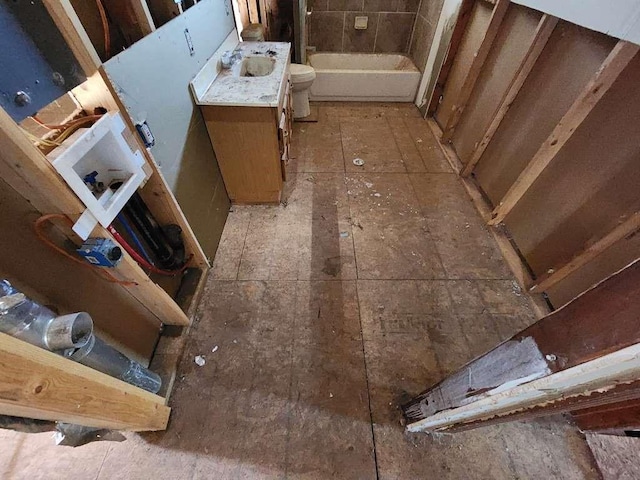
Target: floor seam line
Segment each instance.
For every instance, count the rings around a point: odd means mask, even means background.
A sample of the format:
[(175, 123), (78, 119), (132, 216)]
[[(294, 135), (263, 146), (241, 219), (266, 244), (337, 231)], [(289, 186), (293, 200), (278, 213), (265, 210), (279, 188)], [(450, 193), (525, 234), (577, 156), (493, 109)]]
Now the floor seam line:
[(375, 432), (370, 390), (369, 375), (366, 357), (366, 351), (363, 327), (359, 291), (357, 281), (356, 283), (356, 295), (358, 306), (358, 317), (360, 326), (361, 342), (366, 385), (367, 389), (367, 397), (371, 431), (373, 447), (373, 452), (376, 480), (380, 479), (377, 454), (377, 449)]
[[(354, 221), (352, 208), (352, 202), (351, 195), (349, 195), (349, 188), (347, 184), (346, 157), (344, 151), (344, 146), (342, 128), (342, 123), (338, 121), (340, 136), (340, 140), (343, 158), (343, 165), (345, 170), (342, 175), (343, 177), (343, 184), (346, 191), (347, 202), (349, 210), (349, 219), (351, 226), (351, 238), (353, 250), (355, 271), (355, 279), (357, 283), (359, 277), (357, 255), (354, 234)], [(357, 292), (357, 286), (356, 288), (356, 294)]]
[[(385, 121), (391, 133), (395, 145), (400, 157), (400, 160), (405, 170), (404, 174), (405, 173), (409, 173), (407, 166), (404, 160), (403, 152), (400, 148), (395, 132), (389, 120), (389, 117), (385, 117)], [(422, 157), (421, 160), (422, 162)]]
[(428, 217), (425, 212), (410, 174), (407, 174), (409, 183), (412, 191), (417, 201), (417, 205), (420, 213), (420, 215), (425, 222), (425, 229), (422, 230), (427, 234), (428, 239), (432, 242), (434, 247), (433, 250), (437, 258), (444, 273), (448, 278), (448, 272), (442, 257), (437, 247), (437, 243), (434, 239), (430, 228), (428, 224)]
[[(422, 173), (430, 173), (426, 162), (419, 148), (418, 147), (417, 143), (410, 131), (408, 131), (409, 135), (416, 150), (420, 158), (424, 168), (425, 168), (425, 172)], [(403, 119), (403, 124), (404, 122), (405, 127), (407, 127), (406, 121), (407, 120)], [(454, 173), (452, 172), (441, 172), (444, 173)]]
[[(288, 394), (290, 409), (287, 419), (287, 427), (285, 445), (285, 464), (284, 479), (288, 479), (290, 454), (289, 452), (290, 444), (292, 419), (295, 403), (292, 398), (294, 375), (295, 344), (296, 332), (296, 316), (294, 313), (293, 318), (291, 346), (290, 359), (290, 377)], [(298, 311), (298, 281), (296, 281), (295, 290), (295, 297), (294, 312)]]
[(235, 280), (239, 280), (239, 275), (243, 257), (245, 252), (246, 245), (247, 239), (250, 229), (252, 217), (253, 216), (251, 212), (249, 212), (249, 219), (245, 233), (243, 241), (243, 244), (240, 257), (237, 268)]
[(109, 445), (106, 451), (99, 468), (95, 478), (97, 480), (99, 479), (103, 468), (106, 461), (106, 459), (108, 455), (111, 451), (113, 446)]

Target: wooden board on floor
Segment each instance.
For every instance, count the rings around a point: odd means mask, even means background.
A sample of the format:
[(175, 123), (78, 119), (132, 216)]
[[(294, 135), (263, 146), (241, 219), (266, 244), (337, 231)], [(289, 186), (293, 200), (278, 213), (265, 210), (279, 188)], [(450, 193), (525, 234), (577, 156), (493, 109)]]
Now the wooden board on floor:
[[(409, 426), (409, 431), (419, 431), (418, 426), (433, 428), (461, 425), (470, 420), (479, 426), (485, 421), (506, 414), (504, 421), (513, 414), (521, 418), (530, 407), (541, 411), (548, 407), (555, 413), (552, 405), (557, 401), (566, 403), (564, 411), (575, 409), (574, 405), (566, 400), (577, 395), (591, 397), (588, 383), (614, 387), (618, 373), (621, 385), (637, 378), (637, 373), (640, 368), (635, 352), (640, 351), (640, 262), (636, 262), (579, 297), (570, 304), (535, 323), (484, 355), (474, 360), (440, 383), (421, 394), (403, 407), (408, 420), (412, 422)], [(609, 403), (618, 403), (619, 398), (612, 395)], [(556, 384), (557, 389), (546, 388)], [(631, 393), (637, 396), (637, 388)], [(618, 328), (612, 329), (609, 322)], [(505, 407), (501, 412), (500, 403)]]

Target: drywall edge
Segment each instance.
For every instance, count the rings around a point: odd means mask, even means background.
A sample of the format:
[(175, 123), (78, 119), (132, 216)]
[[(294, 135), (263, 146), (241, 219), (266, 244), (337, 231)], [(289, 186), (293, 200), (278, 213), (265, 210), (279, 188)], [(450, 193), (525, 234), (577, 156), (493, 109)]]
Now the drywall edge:
[(613, 2), (605, 0), (513, 0), (513, 2), (560, 18), (569, 22), (621, 39), (629, 41), (636, 44), (640, 44), (640, 2), (636, 0), (617, 0)]

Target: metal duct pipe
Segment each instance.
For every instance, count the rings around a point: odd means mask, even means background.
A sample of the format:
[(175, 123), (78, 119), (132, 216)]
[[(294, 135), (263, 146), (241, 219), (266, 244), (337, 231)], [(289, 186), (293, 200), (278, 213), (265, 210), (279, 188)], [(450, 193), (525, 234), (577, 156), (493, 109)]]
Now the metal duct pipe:
[(42, 348), (55, 352), (82, 347), (88, 342), (93, 332), (93, 323), (91, 318), (85, 311), (62, 316), (58, 316), (51, 310), (25, 297), (26, 296), (14, 288), (4, 279), (0, 284), (0, 332), (7, 334)]
[(82, 347), (70, 353), (69, 358), (80, 363), (153, 393), (157, 393), (161, 387), (161, 380), (159, 375), (145, 368), (137, 362), (130, 359), (94, 335), (92, 335), (89, 341)]
[(7, 334), (44, 349), (52, 351), (109, 375), (156, 394), (161, 388), (161, 379), (157, 374), (145, 368), (137, 362), (130, 359), (93, 334), (93, 321), (88, 313), (82, 312), (59, 316), (47, 308), (36, 303), (14, 288), (5, 279), (0, 284), (0, 332)]

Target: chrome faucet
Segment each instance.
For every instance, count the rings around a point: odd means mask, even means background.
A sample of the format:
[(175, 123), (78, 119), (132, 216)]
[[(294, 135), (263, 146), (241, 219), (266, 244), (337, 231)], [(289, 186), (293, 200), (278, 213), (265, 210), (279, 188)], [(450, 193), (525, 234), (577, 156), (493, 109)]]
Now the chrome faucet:
[(232, 67), (232, 66), (243, 58), (242, 49), (237, 48), (232, 51), (226, 51), (222, 54), (221, 59), (221, 64), (223, 68), (228, 69)]

